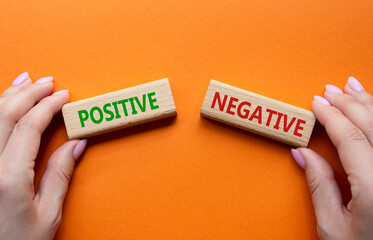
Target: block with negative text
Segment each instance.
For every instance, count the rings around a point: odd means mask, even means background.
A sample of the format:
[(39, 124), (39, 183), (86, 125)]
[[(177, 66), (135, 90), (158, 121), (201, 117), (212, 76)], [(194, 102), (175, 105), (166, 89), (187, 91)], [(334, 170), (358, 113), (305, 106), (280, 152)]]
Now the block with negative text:
[(66, 104), (63, 106), (62, 111), (69, 139), (78, 138), (85, 138), (128, 127), (176, 115), (176, 109), (172, 93), (168, 79), (166, 78), (129, 88), (86, 99)]
[(307, 146), (316, 120), (315, 115), (310, 111), (300, 108), (244, 90), (213, 80), (211, 80), (201, 110), (201, 115), (208, 118), (212, 119), (252, 132), (295, 146)]

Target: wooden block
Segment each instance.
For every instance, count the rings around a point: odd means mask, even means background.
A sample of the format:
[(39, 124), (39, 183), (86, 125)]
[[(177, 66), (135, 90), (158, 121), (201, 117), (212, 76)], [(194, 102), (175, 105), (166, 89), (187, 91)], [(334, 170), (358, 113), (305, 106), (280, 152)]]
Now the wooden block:
[(62, 111), (69, 139), (78, 138), (85, 138), (128, 127), (176, 115), (176, 109), (168, 79), (166, 78), (160, 80), (117, 91), (94, 97), (66, 104), (63, 106)]
[(213, 80), (211, 80), (201, 110), (201, 115), (208, 118), (231, 125), (295, 146), (307, 146), (316, 120), (313, 112), (303, 109), (272, 99)]

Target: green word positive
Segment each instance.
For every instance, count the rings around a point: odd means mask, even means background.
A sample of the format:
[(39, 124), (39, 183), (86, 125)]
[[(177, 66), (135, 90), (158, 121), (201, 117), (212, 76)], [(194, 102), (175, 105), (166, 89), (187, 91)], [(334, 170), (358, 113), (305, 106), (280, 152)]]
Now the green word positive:
[[(107, 103), (101, 108), (97, 106), (92, 107), (89, 111), (83, 110), (78, 111), (79, 119), (80, 119), (81, 127), (85, 127), (85, 122), (90, 118), (94, 124), (100, 124), (105, 118), (105, 121), (111, 121), (114, 119), (118, 119), (123, 117), (127, 117), (129, 115), (134, 115), (138, 114), (138, 111), (145, 112), (146, 110), (147, 101), (149, 102), (150, 110), (154, 110), (159, 108), (159, 105), (155, 105), (158, 99), (153, 98), (155, 95), (155, 91), (150, 93), (142, 95), (141, 101), (137, 96), (115, 102)], [(119, 111), (120, 107), (123, 111), (124, 116), (121, 115)], [(127, 107), (130, 106), (131, 111), (129, 114)], [(99, 115), (95, 117), (95, 112)]]

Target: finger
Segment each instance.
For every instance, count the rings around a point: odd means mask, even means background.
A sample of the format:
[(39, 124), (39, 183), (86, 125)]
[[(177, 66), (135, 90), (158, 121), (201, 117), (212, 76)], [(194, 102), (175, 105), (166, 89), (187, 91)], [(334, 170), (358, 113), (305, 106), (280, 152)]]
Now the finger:
[(31, 84), (26, 86), (17, 93), (10, 97), (4, 102), (0, 106), (0, 129), (3, 129), (0, 133), (0, 153), (2, 152), (16, 123), (22, 117), (39, 101), (50, 94), (52, 92), (53, 86), (52, 79), (50, 78), (39, 79), (47, 82), (43, 82), (36, 84)]
[(345, 85), (344, 92), (352, 96), (356, 99), (367, 108), (369, 109), (369, 111), (373, 112), (373, 97), (367, 92), (365, 90), (359, 81), (353, 77), (351, 77), (348, 79), (348, 83)]
[(350, 183), (358, 179), (364, 179), (360, 176), (369, 176), (373, 170), (373, 150), (367, 138), (362, 131), (348, 120), (339, 109), (329, 105), (328, 101), (321, 97), (316, 97), (312, 104), (313, 111), (319, 121), (325, 128), (331, 140), (336, 147), (338, 151), (341, 162), (346, 172), (349, 176)]
[(302, 163), (305, 168), (305, 172), (308, 185), (311, 194), (315, 212), (318, 224), (319, 232), (325, 234), (329, 232), (336, 232), (332, 229), (344, 229), (341, 227), (346, 226), (345, 215), (347, 210), (343, 204), (343, 202), (340, 190), (334, 176), (333, 170), (326, 160), (312, 150), (307, 148), (300, 148), (296, 149), (292, 149), (292, 153), (295, 159), (298, 163)]
[(33, 170), (34, 165), (34, 161), (37, 155), (39, 148), (41, 136), (44, 131), (51, 121), (54, 115), (59, 112), (63, 105), (69, 101), (69, 93), (66, 91), (60, 91), (51, 96), (46, 97), (42, 100), (24, 116), (21, 118), (15, 126), (7, 144), (3, 152), (3, 161), (10, 166), (9, 168), (15, 176), (24, 177), (24, 172)]
[(71, 177), (73, 173), (75, 162), (83, 152), (86, 146), (87, 140), (70, 140), (53, 153), (53, 154), (49, 160), (44, 174), (41, 180), (38, 191), (34, 199), (39, 202), (41, 211), (45, 212), (45, 211), (53, 213), (55, 209), (56, 210), (61, 211)]
[(373, 146), (373, 112), (371, 112), (356, 99), (352, 96), (347, 94), (343, 94), (342, 90), (332, 85), (327, 85), (325, 90), (324, 96), (329, 102), (333, 106), (339, 109), (344, 115), (349, 120), (363, 132), (368, 139)]
[(0, 100), (0, 105), (7, 99), (11, 96), (15, 94), (20, 91), (23, 87), (32, 83), (31, 79), (26, 71), (16, 78), (13, 82), (12, 86), (5, 90), (3, 94), (1, 95)]

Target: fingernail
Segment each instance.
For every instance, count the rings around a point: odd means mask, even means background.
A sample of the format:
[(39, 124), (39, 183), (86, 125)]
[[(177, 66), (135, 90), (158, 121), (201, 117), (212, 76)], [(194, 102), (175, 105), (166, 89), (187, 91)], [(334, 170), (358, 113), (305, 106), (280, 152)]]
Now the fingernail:
[(331, 105), (328, 100), (327, 100), (324, 98), (320, 96), (314, 96), (314, 99), (318, 102), (322, 104), (330, 106)]
[(353, 77), (349, 77), (348, 82), (349, 87), (353, 90), (357, 92), (364, 92), (365, 90), (362, 85), (358, 80)]
[(342, 94), (343, 92), (342, 90), (337, 87), (333, 85), (327, 84), (325, 87), (326, 91), (327, 91), (333, 94)]
[(45, 77), (40, 79), (35, 82), (36, 84), (40, 84), (44, 83), (51, 82), (53, 81), (53, 77)]
[(21, 74), (13, 81), (12, 86), (13, 84), (13, 86), (22, 84), (23, 83), (29, 78), (29, 74), (26, 72), (25, 72)]
[(80, 140), (75, 147), (73, 151), (73, 156), (74, 160), (77, 160), (80, 156), (84, 150), (86, 146), (87, 142), (87, 139), (82, 139), (84, 140)]
[(305, 163), (304, 159), (298, 150), (294, 149), (291, 149), (291, 154), (292, 152), (293, 157), (298, 164), (298, 165), (304, 169), (305, 169)]
[(62, 90), (58, 91), (52, 94), (52, 95), (56, 95), (64, 93), (69, 92), (69, 90)]

